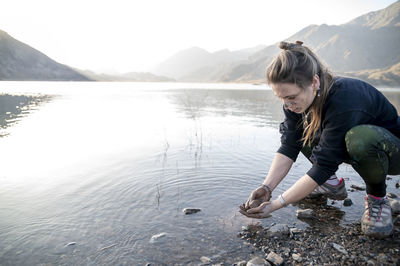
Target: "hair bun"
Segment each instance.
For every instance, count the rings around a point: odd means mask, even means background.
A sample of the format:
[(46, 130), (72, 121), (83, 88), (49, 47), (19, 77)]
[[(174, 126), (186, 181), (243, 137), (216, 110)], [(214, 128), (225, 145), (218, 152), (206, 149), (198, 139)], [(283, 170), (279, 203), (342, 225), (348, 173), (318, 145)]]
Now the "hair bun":
[(303, 42), (301, 41), (297, 41), (294, 43), (284, 42), (280, 42), (279, 47), (281, 49), (286, 50), (290, 50), (298, 46), (302, 46)]

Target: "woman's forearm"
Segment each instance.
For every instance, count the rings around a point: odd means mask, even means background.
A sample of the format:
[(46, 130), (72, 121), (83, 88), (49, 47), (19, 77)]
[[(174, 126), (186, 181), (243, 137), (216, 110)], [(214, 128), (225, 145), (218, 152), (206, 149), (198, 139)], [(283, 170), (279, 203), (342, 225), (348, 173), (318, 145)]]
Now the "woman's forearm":
[(270, 190), (274, 190), (277, 185), (279, 184), (289, 171), (293, 163), (293, 160), (286, 156), (282, 154), (278, 153), (276, 153), (273, 160), (266, 178), (262, 184), (266, 185), (272, 189)]
[[(318, 185), (311, 177), (306, 174), (302, 177), (294, 184), (287, 190), (283, 193), (281, 195), (286, 204), (289, 204), (297, 202), (304, 198), (314, 190)], [(276, 210), (282, 207), (283, 207), (282, 204), (278, 198), (271, 202), (273, 211), (274, 210)]]

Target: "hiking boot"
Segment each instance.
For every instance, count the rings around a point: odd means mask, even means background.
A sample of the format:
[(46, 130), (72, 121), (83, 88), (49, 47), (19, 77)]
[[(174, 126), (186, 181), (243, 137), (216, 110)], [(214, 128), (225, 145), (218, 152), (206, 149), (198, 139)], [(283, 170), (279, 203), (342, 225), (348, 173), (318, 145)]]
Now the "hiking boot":
[(382, 238), (386, 237), (392, 234), (393, 229), (392, 210), (390, 207), (389, 200), (386, 198), (378, 199), (370, 194), (365, 197), (365, 211), (361, 220), (361, 231), (366, 235), (371, 237)]
[(306, 197), (310, 198), (314, 198), (322, 196), (326, 196), (328, 198), (336, 200), (343, 200), (347, 197), (347, 193), (344, 180), (345, 179), (341, 178), (340, 177), (339, 184), (335, 185), (332, 185), (325, 183), (320, 186), (319, 186)]
[(368, 194), (365, 201), (365, 211), (362, 217), (361, 225), (361, 229), (364, 234), (371, 237), (382, 238), (389, 236), (392, 233), (393, 229), (392, 213), (390, 205), (387, 198), (380, 199)]

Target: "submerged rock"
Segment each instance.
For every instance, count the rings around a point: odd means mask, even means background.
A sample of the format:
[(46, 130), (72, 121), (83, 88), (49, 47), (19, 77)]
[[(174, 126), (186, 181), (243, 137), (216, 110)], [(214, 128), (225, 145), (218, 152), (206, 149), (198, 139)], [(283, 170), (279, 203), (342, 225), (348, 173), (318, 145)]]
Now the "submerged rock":
[(286, 236), (290, 234), (289, 228), (287, 224), (275, 224), (268, 229), (267, 234), (268, 236), (273, 237), (277, 236), (278, 237), (284, 235), (282, 236)]
[(353, 203), (351, 199), (350, 198), (346, 198), (345, 200), (344, 198), (343, 205), (346, 206), (351, 206)]
[(297, 218), (304, 219), (308, 219), (313, 217), (314, 215), (314, 211), (311, 209), (307, 209), (303, 210), (297, 210), (296, 213)]
[(201, 211), (201, 209), (197, 208), (184, 208), (183, 211), (184, 214), (188, 215), (196, 213)]
[(166, 236), (167, 234), (163, 232), (164, 233), (160, 233), (152, 236), (150, 240), (151, 243), (153, 243), (160, 239), (161, 238)]

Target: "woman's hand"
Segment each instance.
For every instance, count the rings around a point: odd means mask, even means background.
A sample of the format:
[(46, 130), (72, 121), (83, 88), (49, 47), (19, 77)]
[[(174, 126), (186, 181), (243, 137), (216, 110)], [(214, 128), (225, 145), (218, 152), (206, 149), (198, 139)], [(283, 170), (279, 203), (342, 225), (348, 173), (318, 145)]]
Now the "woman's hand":
[(271, 196), (271, 192), (266, 189), (262, 186), (259, 187), (253, 191), (251, 193), (247, 201), (244, 205), (245, 210), (248, 210), (252, 208), (260, 206), (261, 203), (267, 202), (270, 200)]
[(245, 204), (244, 204), (238, 207), (240, 208), (239, 212), (244, 215), (251, 218), (266, 218), (272, 215), (269, 214), (274, 211), (273, 210), (271, 202), (264, 202), (259, 206), (254, 208), (248, 209), (245, 208)]

